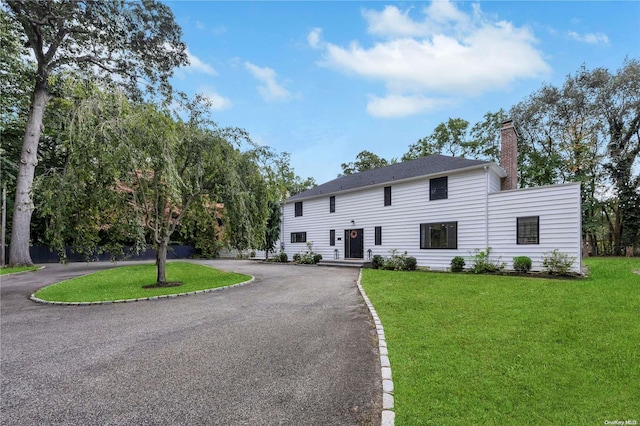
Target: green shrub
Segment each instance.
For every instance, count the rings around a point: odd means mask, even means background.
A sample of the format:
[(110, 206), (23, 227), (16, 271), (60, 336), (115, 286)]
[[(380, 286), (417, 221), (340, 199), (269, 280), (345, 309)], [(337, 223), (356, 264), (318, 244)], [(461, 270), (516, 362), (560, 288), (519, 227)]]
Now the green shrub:
[(389, 258), (385, 258), (384, 263), (383, 261), (382, 269), (389, 270), (400, 270), (402, 265), (404, 263), (397, 258), (391, 257)]
[(532, 266), (532, 259), (526, 256), (518, 256), (513, 258), (513, 269), (518, 272), (522, 273), (526, 273), (530, 271)]
[(409, 256), (404, 259), (404, 270), (411, 271), (415, 270), (417, 266), (417, 260), (415, 257)]
[(374, 255), (372, 259), (372, 268), (375, 269), (380, 269), (382, 268), (384, 263), (384, 259), (383, 256), (379, 255)]
[(387, 270), (415, 270), (417, 265), (417, 260), (413, 257), (408, 257), (406, 251), (402, 254), (398, 254), (397, 250), (390, 250), (391, 256), (384, 258), (382, 258), (382, 262), (380, 268)]
[(486, 251), (482, 251), (476, 250), (476, 254), (474, 255), (473, 262), (471, 269), (473, 272), (478, 274), (483, 273), (491, 273), (501, 271), (505, 267), (504, 263), (499, 263), (500, 258), (493, 260), (489, 257), (492, 250), (489, 246)]
[(319, 261), (316, 260), (319, 255), (321, 260), (321, 255), (315, 253), (303, 253), (298, 261), (299, 264), (315, 264)]
[(454, 272), (462, 272), (466, 264), (464, 259), (460, 256), (455, 256), (451, 261), (451, 271)]
[(286, 252), (280, 252), (279, 257), (279, 262), (283, 263), (287, 263), (288, 261), (288, 256)]
[(556, 249), (551, 252), (547, 252), (543, 253), (543, 266), (548, 273), (558, 275), (569, 275), (570, 269), (577, 258), (569, 256), (567, 253), (560, 252)]
[(322, 255), (318, 253), (312, 252), (312, 242), (307, 242), (308, 250), (303, 253), (296, 253), (293, 257), (293, 261), (299, 264), (316, 264), (322, 259)]

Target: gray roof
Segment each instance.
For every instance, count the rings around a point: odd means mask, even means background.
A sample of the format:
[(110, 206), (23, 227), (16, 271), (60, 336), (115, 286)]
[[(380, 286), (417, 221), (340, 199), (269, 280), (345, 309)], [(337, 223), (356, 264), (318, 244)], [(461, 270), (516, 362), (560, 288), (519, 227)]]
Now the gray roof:
[(429, 175), (486, 164), (492, 164), (486, 161), (468, 159), (457, 157), (451, 157), (438, 154), (434, 154), (416, 159), (350, 175), (345, 175), (290, 197), (287, 201), (292, 201), (337, 193), (343, 191), (374, 185), (378, 185), (395, 181)]

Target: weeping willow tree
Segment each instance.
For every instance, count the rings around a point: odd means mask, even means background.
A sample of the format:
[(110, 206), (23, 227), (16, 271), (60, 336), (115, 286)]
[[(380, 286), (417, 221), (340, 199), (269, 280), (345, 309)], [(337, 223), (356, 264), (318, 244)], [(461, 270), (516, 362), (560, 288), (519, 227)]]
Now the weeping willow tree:
[(267, 190), (251, 150), (242, 152), (239, 145), (250, 140), (245, 132), (235, 128), (219, 128), (208, 118), (206, 102), (200, 98), (183, 104), (188, 119), (183, 119), (153, 104), (131, 102), (121, 93), (99, 92), (80, 103), (69, 120), (66, 146), (67, 162), (63, 169), (52, 171), (38, 181), (41, 207), (50, 224), (48, 238), (53, 246), (63, 253), (65, 243), (70, 243), (76, 252), (91, 254), (102, 240), (105, 248), (114, 253), (122, 253), (122, 246), (132, 244), (139, 249), (150, 241), (156, 254), (157, 285), (167, 285), (166, 260), (171, 237), (187, 216), (216, 214), (216, 206), (223, 205), (226, 237), (237, 248), (256, 247), (262, 242), (268, 210)]

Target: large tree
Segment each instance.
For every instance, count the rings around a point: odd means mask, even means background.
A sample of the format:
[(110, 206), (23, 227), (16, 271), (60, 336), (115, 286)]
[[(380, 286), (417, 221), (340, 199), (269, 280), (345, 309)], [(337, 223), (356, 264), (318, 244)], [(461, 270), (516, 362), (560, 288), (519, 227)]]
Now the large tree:
[(367, 150), (364, 150), (356, 155), (356, 161), (347, 163), (342, 163), (341, 166), (343, 170), (343, 174), (347, 175), (375, 169), (395, 163), (395, 160), (389, 161)]
[(269, 253), (273, 251), (276, 247), (276, 244), (280, 238), (281, 214), (281, 207), (279, 201), (269, 200), (269, 215), (266, 223), (265, 232), (265, 237), (264, 242), (259, 248), (265, 251), (265, 259), (269, 261)]
[(606, 69), (599, 68), (589, 72), (583, 69), (577, 77), (585, 90), (593, 96), (593, 105), (599, 116), (606, 124), (608, 162), (604, 165), (617, 191), (620, 222), (619, 239), (621, 248), (640, 244), (640, 163), (639, 159), (640, 149), (640, 59), (625, 60), (622, 68), (614, 75)]
[(80, 104), (69, 122), (66, 145), (68, 160), (62, 170), (52, 170), (38, 181), (43, 213), (49, 218), (49, 241), (63, 254), (65, 245), (70, 243), (77, 251), (89, 256), (100, 242), (107, 242), (106, 248), (116, 253), (125, 245), (133, 244), (139, 247), (150, 241), (156, 253), (157, 283), (161, 285), (167, 282), (165, 265), (171, 237), (189, 213), (206, 215), (217, 211), (220, 205), (228, 241), (236, 248), (243, 249), (257, 246), (262, 243), (268, 211), (265, 183), (251, 151), (241, 152), (237, 144), (248, 136), (241, 129), (219, 128), (207, 118), (202, 98), (185, 105), (189, 118), (184, 120), (152, 104), (130, 102), (124, 95), (98, 92)]
[(477, 123), (469, 129), (470, 123), (462, 118), (450, 118), (445, 122), (438, 124), (432, 134), (420, 139), (415, 143), (410, 145), (408, 152), (403, 155), (402, 161), (406, 161), (437, 153), (444, 155), (481, 159), (489, 161), (499, 161), (500, 153), (500, 129), (507, 116), (502, 109), (494, 113), (489, 112), (484, 115), (484, 120)]
[(465, 157), (467, 150), (466, 146), (468, 137), (469, 122), (461, 118), (449, 118), (447, 122), (440, 123), (434, 130), (432, 134), (419, 140), (414, 144), (410, 145), (409, 150), (403, 157), (403, 161), (418, 158), (436, 153), (451, 156), (458, 156)]
[(290, 154), (286, 152), (278, 154), (267, 148), (263, 150), (263, 168), (268, 182), (273, 193), (274, 200), (283, 201), (290, 196), (300, 193), (316, 186), (315, 179), (311, 177), (303, 178), (297, 175), (291, 164)]
[(32, 264), (29, 252), (30, 223), (34, 207), (31, 194), (37, 159), (38, 144), (42, 130), (43, 117), (50, 94), (50, 77), (59, 70), (72, 70), (102, 77), (106, 80), (117, 79), (119, 85), (136, 95), (153, 87), (166, 94), (170, 91), (169, 79), (175, 67), (187, 63), (185, 46), (181, 39), (181, 30), (167, 6), (152, 0), (137, 2), (121, 0), (101, 1), (64, 0), (50, 1), (22, 0), (18, 1), (6, 1), (11, 18), (21, 27), (23, 43), (31, 49), (36, 62), (36, 70), (30, 110), (27, 118), (17, 177), (10, 255), (10, 265)]
[[(28, 51), (20, 39), (20, 31), (12, 17), (4, 10), (0, 8), (0, 109), (0, 187), (9, 189), (9, 193), (13, 193), (18, 169), (19, 148), (24, 134), (24, 123), (28, 105), (29, 93), (33, 86), (32, 82), (35, 69), (24, 59)], [(12, 203), (9, 199), (10, 204), (7, 211), (12, 212)]]
[(270, 251), (273, 252), (276, 248), (276, 244), (280, 238), (281, 220), (281, 203), (290, 196), (299, 193), (316, 186), (315, 180), (309, 177), (305, 179), (296, 174), (290, 163), (290, 154), (286, 152), (281, 153), (277, 153), (269, 147), (258, 147), (254, 150), (255, 154), (256, 162), (260, 164), (263, 176), (268, 185), (268, 218), (265, 225), (264, 239), (260, 244), (254, 247), (265, 251), (265, 256), (268, 261)]
[(590, 71), (583, 67), (574, 75), (568, 75), (561, 88), (547, 84), (511, 109), (510, 115), (516, 122), (520, 134), (519, 159), (521, 165), (520, 182), (526, 186), (542, 185), (572, 181), (582, 183), (583, 229), (585, 239), (595, 247), (599, 238), (598, 231), (604, 218), (610, 233), (610, 248), (615, 255), (621, 253), (624, 247), (638, 244), (638, 232), (640, 228), (640, 183), (638, 155), (640, 151), (639, 129), (640, 125), (640, 61), (627, 59), (616, 75), (601, 67)]

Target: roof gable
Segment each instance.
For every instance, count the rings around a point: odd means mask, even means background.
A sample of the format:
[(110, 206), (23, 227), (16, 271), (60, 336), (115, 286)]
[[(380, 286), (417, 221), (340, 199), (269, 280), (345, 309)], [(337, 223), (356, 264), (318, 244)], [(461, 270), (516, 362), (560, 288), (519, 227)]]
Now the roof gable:
[(491, 163), (483, 160), (475, 160), (435, 154), (408, 161), (349, 175), (345, 175), (290, 197), (287, 201), (291, 201), (332, 194), (344, 191), (392, 182), (400, 180), (424, 176)]

